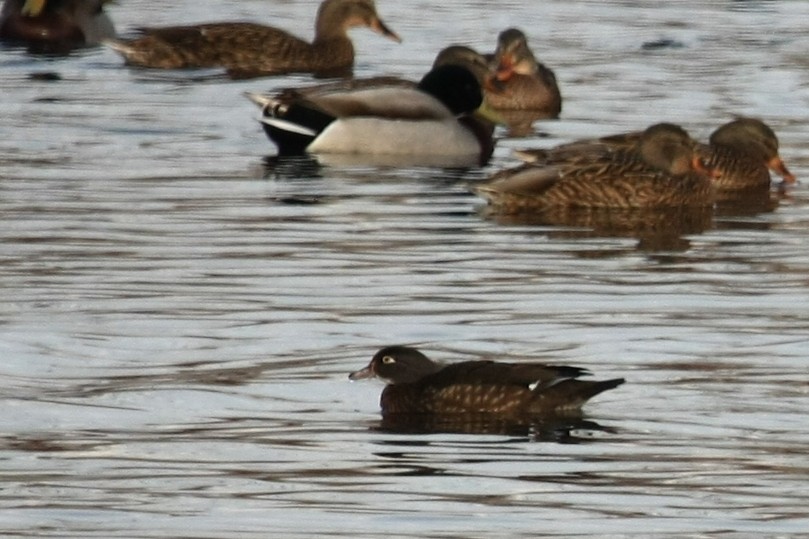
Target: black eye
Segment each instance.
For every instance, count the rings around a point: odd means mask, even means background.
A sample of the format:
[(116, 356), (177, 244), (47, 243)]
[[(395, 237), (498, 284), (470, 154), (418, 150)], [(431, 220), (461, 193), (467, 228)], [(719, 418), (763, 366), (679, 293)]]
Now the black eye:
[(385, 356), (382, 358), (382, 362), (385, 364), (392, 364), (396, 362), (395, 358), (391, 356)]

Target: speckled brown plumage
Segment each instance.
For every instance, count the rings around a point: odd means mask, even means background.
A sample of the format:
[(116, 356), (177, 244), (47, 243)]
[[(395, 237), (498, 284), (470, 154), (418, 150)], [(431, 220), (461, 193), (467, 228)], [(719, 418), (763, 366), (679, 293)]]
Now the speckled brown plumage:
[(708, 165), (719, 173), (714, 182), (714, 188), (720, 196), (737, 191), (769, 189), (771, 181), (769, 169), (782, 176), (785, 183), (795, 183), (795, 178), (785, 166), (779, 155), (779, 142), (772, 129), (760, 120), (752, 118), (739, 118), (720, 127), (712, 133), (708, 146), (700, 146), (699, 151)]
[(142, 37), (129, 41), (110, 42), (111, 46), (125, 57), (128, 64), (158, 68), (225, 67), (232, 75), (241, 77), (299, 72), (310, 72), (320, 75), (344, 75), (350, 73), (354, 60), (354, 47), (347, 33), (351, 27), (365, 26), (385, 36), (398, 41), (398, 36), (385, 25), (377, 14), (373, 0), (324, 0), (318, 12), (314, 41), (310, 43), (281, 29), (248, 22), (225, 22), (186, 26), (144, 29)]
[(695, 152), (695, 143), (681, 127), (670, 124), (656, 124), (646, 130), (635, 147), (614, 149), (608, 145), (588, 144), (572, 147), (558, 153), (550, 151), (536, 163), (527, 164), (495, 174), (490, 180), (474, 187), (474, 191), (488, 200), (494, 209), (503, 212), (517, 212), (558, 207), (585, 208), (641, 208), (698, 206), (709, 206), (712, 202), (710, 171), (704, 168)]
[(538, 61), (529, 47), (524, 33), (512, 27), (500, 33), (494, 60), (499, 92), (489, 92), (486, 99), (492, 108), (506, 110), (523, 110), (540, 111), (547, 117), (558, 117), (562, 108), (562, 99), (554, 72)]
[(115, 33), (113, 24), (103, 9), (108, 0), (6, 0), (0, 12), (0, 37), (3, 41), (23, 43), (38, 52), (66, 52), (77, 47), (97, 44), (103, 39), (113, 37)]
[(624, 383), (623, 379), (600, 381), (585, 381), (578, 378), (589, 373), (581, 368), (533, 363), (505, 363), (489, 361), (468, 361), (444, 366), (431, 360), (415, 349), (402, 346), (382, 348), (373, 358), (367, 367), (350, 375), (353, 380), (377, 376), (388, 383), (381, 395), (380, 404), (384, 414), (453, 414), (484, 413), (506, 415), (538, 414), (577, 410), (593, 396)]

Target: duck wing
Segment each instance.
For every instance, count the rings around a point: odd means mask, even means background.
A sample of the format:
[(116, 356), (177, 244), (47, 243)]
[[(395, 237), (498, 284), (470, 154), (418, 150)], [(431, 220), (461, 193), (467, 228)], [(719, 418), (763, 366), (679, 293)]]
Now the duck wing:
[(140, 29), (142, 36), (131, 41), (111, 41), (111, 46), (125, 57), (128, 62), (149, 67), (175, 68), (190, 67), (212, 67), (223, 66), (231, 70), (248, 72), (279, 73), (294, 71), (311, 61), (312, 47), (309, 43), (281, 29), (247, 22), (222, 22), (187, 26), (176, 26)]
[(449, 365), (437, 372), (424, 378), (420, 383), (427, 385), (443, 386), (460, 384), (518, 386), (536, 391), (541, 387), (548, 387), (562, 381), (576, 378), (580, 376), (590, 374), (587, 370), (575, 367), (550, 365), (538, 363), (508, 363), (489, 361), (468, 361)]
[(337, 118), (372, 117), (387, 119), (418, 120), (445, 120), (455, 118), (450, 110), (435, 98), (423, 92), (413, 88), (399, 87), (384, 87), (331, 93), (322, 95), (316, 95), (305, 98), (309, 104)]

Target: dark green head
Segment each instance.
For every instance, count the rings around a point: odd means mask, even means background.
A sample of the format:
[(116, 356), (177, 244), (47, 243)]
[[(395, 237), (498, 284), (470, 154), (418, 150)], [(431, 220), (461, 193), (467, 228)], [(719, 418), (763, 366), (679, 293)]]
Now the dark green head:
[(443, 103), (454, 114), (459, 115), (472, 112), (479, 108), (483, 100), (481, 87), (476, 77), (467, 68), (454, 64), (437, 66), (427, 73), (417, 85), (420, 90), (431, 95)]

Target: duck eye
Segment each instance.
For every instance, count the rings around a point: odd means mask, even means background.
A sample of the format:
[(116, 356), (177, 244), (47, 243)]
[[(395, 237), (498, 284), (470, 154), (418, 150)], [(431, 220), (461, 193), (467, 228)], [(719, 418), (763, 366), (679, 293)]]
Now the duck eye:
[(385, 364), (392, 364), (396, 362), (395, 358), (391, 356), (385, 356), (382, 358), (382, 362)]

